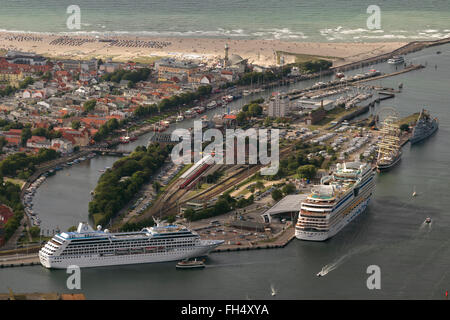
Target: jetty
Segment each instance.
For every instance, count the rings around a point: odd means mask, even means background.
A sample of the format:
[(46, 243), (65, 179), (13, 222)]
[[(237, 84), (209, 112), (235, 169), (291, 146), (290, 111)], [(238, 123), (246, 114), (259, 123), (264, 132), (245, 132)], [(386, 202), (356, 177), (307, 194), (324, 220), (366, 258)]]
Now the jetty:
[(252, 242), (244, 243), (240, 245), (234, 244), (224, 244), (218, 247), (211, 252), (226, 252), (237, 251), (254, 250), (267, 249), (284, 248), (289, 242), (295, 238), (295, 225), (290, 223), (286, 228), (275, 235), (270, 239), (257, 242)]

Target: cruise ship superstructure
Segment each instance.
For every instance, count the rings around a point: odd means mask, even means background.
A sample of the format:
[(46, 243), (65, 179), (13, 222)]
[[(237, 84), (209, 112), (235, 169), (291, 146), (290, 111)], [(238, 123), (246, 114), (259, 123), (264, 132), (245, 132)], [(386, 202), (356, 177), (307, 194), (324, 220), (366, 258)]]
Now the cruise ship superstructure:
[(59, 269), (74, 265), (81, 267), (92, 267), (118, 265), (172, 261), (209, 255), (210, 251), (224, 242), (223, 240), (201, 240), (199, 235), (183, 226), (175, 225), (161, 225), (145, 228), (138, 232), (111, 233), (106, 229), (102, 231), (100, 226), (95, 230), (86, 223), (80, 223), (76, 232), (65, 232), (55, 235), (39, 252), (40, 263), (45, 267)]
[(312, 193), (301, 204), (299, 215), (295, 230), (295, 234), (297, 238), (302, 240), (323, 241), (334, 236), (350, 222), (365, 210), (370, 200), (375, 186), (374, 177), (375, 173), (370, 164), (359, 162), (349, 162), (341, 164), (337, 164), (336, 170), (330, 175), (321, 178), (320, 185), (313, 186)]

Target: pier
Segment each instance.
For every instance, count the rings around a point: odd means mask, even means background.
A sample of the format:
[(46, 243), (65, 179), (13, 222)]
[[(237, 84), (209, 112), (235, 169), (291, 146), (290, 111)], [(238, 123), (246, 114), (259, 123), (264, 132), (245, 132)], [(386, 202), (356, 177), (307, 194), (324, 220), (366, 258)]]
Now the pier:
[(420, 64), (418, 65), (412, 65), (408, 66), (403, 69), (402, 70), (391, 73), (373, 77), (371, 78), (360, 80), (355, 81), (352, 83), (356, 84), (383, 79), (389, 77), (394, 76), (412, 71), (424, 68), (426, 67)]
[(83, 149), (84, 151), (93, 152), (97, 154), (112, 156), (116, 156), (120, 157), (127, 156), (131, 154), (131, 152), (127, 151), (121, 151), (112, 149), (96, 147), (84, 147)]
[(14, 267), (31, 266), (36, 265), (40, 265), (39, 256), (38, 258), (38, 253), (32, 253), (34, 254), (23, 255), (19, 255), (19, 254), (0, 257), (0, 268)]
[(272, 239), (259, 242), (255, 243), (250, 242), (247, 244), (236, 245), (226, 244), (220, 246), (211, 252), (226, 252), (237, 251), (254, 250), (267, 249), (284, 248), (289, 242), (295, 238), (295, 225), (291, 224), (286, 229), (282, 231), (278, 234), (274, 235)]

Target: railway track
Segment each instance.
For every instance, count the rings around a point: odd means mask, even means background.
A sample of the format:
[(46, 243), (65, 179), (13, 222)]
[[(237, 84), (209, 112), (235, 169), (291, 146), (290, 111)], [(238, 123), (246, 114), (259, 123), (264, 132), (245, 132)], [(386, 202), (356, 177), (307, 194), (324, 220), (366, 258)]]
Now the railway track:
[[(177, 213), (177, 206), (193, 200), (204, 200), (213, 198), (225, 192), (234, 186), (239, 184), (259, 171), (264, 165), (253, 165), (249, 168), (243, 167), (220, 183), (212, 187), (193, 196), (183, 199), (190, 190), (179, 188), (181, 182), (176, 182), (171, 185), (164, 195), (160, 197), (145, 215), (137, 218), (138, 221), (157, 214), (162, 216)], [(294, 145), (292, 145), (281, 150), (280, 151), (280, 159), (288, 155), (292, 152)]]

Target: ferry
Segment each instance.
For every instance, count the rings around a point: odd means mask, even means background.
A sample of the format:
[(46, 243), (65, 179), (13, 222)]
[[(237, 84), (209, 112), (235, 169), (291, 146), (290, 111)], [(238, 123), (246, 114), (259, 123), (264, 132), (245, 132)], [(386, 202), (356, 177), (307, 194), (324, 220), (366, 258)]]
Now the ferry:
[(94, 267), (162, 262), (189, 259), (208, 255), (213, 249), (222, 244), (224, 240), (202, 240), (198, 234), (180, 225), (162, 225), (158, 220), (156, 226), (144, 228), (137, 232), (130, 232), (112, 233), (107, 229), (103, 230), (99, 225), (95, 231), (88, 223), (80, 222), (76, 232), (64, 232), (56, 234), (39, 252), (39, 258), (42, 265), (47, 268), (64, 269), (71, 265), (82, 267)]
[(179, 269), (190, 269), (205, 268), (205, 266), (204, 261), (198, 261), (197, 259), (193, 260), (191, 260), (185, 259), (187, 260), (183, 260), (177, 263), (176, 268)]
[(390, 64), (397, 64), (404, 63), (405, 61), (403, 57), (404, 56), (394, 56), (390, 59), (388, 59), (387, 63)]
[(324, 241), (334, 236), (367, 208), (375, 187), (374, 171), (369, 163), (355, 162), (347, 162), (342, 164), (337, 164), (335, 172), (330, 175), (322, 177), (320, 184), (313, 187), (312, 192), (301, 204), (298, 220), (295, 229), (295, 237), (301, 240), (318, 241)]

